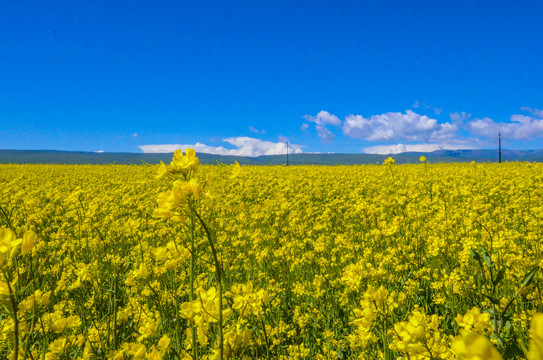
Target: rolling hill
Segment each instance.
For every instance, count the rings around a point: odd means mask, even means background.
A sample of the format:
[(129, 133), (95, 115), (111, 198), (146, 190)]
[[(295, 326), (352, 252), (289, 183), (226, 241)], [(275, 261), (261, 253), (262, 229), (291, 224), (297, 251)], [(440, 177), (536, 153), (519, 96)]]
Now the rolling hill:
[[(310, 153), (289, 155), (289, 164), (294, 165), (306, 164), (321, 165), (347, 165), (380, 163), (389, 156), (393, 157), (397, 163), (418, 163), (421, 155), (425, 156), (429, 162), (498, 162), (498, 150), (439, 150), (428, 153), (412, 152), (390, 155), (360, 154), (320, 154)], [(155, 164), (161, 161), (167, 162), (171, 160), (172, 154), (167, 153), (159, 154), (129, 153), (104, 153), (46, 150), (0, 150), (0, 164), (35, 164), (39, 163), (48, 164), (140, 164), (144, 163)], [(237, 160), (240, 164), (251, 165), (283, 165), (287, 163), (287, 155), (272, 155), (253, 157), (226, 156), (198, 153), (201, 163), (206, 164), (214, 164), (219, 163), (230, 164)], [(543, 150), (502, 150), (502, 161), (543, 161)]]

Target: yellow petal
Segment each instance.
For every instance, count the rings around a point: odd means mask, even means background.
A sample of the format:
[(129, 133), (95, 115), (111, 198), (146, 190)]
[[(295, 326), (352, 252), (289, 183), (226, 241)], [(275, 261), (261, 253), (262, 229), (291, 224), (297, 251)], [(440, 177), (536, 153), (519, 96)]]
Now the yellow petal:
[(191, 148), (188, 148), (184, 151), (186, 152), (186, 156), (190, 158), (191, 158), (196, 156), (195, 150)]
[(25, 255), (31, 252), (37, 238), (37, 236), (35, 232), (31, 230), (27, 231), (23, 235), (21, 255)]
[(171, 341), (169, 337), (166, 334), (162, 336), (158, 343), (158, 347), (162, 350), (165, 351), (167, 350)]
[(10, 257), (12, 258), (16, 256), (19, 248), (19, 246), (22, 242), (22, 239), (17, 239), (13, 241), (12, 241), (10, 245), (11, 249), (10, 253)]
[(230, 179), (234, 179), (235, 178), (239, 175), (241, 171), (241, 167), (237, 160), (236, 160), (233, 168), (231, 176), (230, 174)]
[(498, 360), (502, 360), (502, 356), (498, 352), (491, 342), (485, 337), (476, 333), (470, 332), (465, 332), (460, 336), (456, 337), (453, 341), (451, 348), (453, 352), (457, 355), (459, 359), (464, 359)]
[(158, 208), (156, 209), (155, 209), (153, 213), (153, 217), (158, 218), (169, 218), (173, 216), (175, 214), (171, 211), (166, 209)]
[(5, 253), (9, 252), (12, 246), (11, 245), (16, 239), (16, 235), (14, 231), (8, 228), (3, 228), (1, 229), (0, 230), (0, 252)]
[(163, 161), (161, 161), (159, 167), (158, 172), (157, 170), (157, 175), (154, 177), (157, 179), (159, 179), (163, 177), (168, 173), (168, 169), (166, 165), (165, 165)]

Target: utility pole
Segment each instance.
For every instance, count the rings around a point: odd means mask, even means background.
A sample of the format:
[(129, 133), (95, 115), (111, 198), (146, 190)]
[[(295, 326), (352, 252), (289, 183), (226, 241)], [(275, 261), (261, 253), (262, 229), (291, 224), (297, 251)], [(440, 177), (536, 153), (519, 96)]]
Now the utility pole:
[(501, 142), (501, 133), (499, 133), (499, 163), (501, 163), (502, 157)]

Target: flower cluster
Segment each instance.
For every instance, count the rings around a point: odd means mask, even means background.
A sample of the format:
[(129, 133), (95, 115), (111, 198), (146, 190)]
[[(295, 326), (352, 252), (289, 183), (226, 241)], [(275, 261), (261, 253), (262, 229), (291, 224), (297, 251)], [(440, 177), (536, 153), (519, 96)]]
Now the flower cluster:
[(438, 315), (427, 315), (421, 309), (417, 308), (409, 315), (408, 321), (396, 323), (390, 333), (394, 336), (394, 340), (390, 345), (390, 349), (406, 354), (410, 359), (451, 359), (452, 355), (449, 348), (449, 337), (442, 333), (439, 327), (440, 320)]
[(459, 327), (466, 331), (471, 331), (479, 334), (489, 336), (494, 330), (491, 321), (490, 314), (486, 312), (481, 313), (480, 309), (477, 306), (466, 312), (463, 316), (459, 314), (456, 316), (455, 320)]

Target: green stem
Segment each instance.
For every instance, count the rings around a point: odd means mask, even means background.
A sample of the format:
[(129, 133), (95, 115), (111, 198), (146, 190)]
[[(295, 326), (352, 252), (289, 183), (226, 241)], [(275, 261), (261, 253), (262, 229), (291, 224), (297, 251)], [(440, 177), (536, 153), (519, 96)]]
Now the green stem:
[(210, 245), (215, 265), (218, 285), (218, 295), (219, 299), (218, 310), (219, 320), (218, 318), (219, 334), (219, 357), (221, 360), (223, 359), (224, 347), (223, 324), (223, 315), (222, 311), (223, 303), (223, 287), (222, 289), (223, 276), (222, 267), (220, 263), (218, 258), (216, 249), (210, 232), (207, 226), (201, 217), (196, 210), (192, 208), (192, 211), (199, 221), (205, 232)]
[(26, 342), (24, 355), (23, 360), (27, 360), (26, 359), (30, 351), (30, 347), (31, 343), (30, 341), (32, 334), (34, 331), (35, 322), (36, 314), (36, 308), (37, 306), (36, 301), (34, 304), (32, 321), (31, 324), (30, 330), (28, 334)]
[(4, 279), (6, 282), (8, 287), (10, 300), (12, 309), (12, 315), (14, 322), (14, 351), (15, 357), (14, 355), (14, 360), (18, 360), (19, 337), (19, 327), (17, 313), (17, 303), (8, 277), (6, 272), (4, 272)]
[[(190, 253), (191, 251), (190, 264), (190, 302), (194, 301), (194, 284), (195, 280), (194, 271), (195, 251), (194, 240), (194, 218), (195, 217), (191, 216), (190, 223), (190, 244), (191, 248)], [(191, 325), (192, 345), (192, 359), (197, 360), (198, 358), (197, 346), (196, 339), (196, 329), (194, 324)]]
[(270, 359), (270, 351), (269, 353), (270, 346), (269, 341), (266, 330), (265, 324), (262, 316), (260, 319), (262, 324), (263, 330), (264, 335), (266, 344), (266, 359)]
[(387, 360), (388, 360), (389, 356), (388, 355), (389, 352), (386, 335), (386, 330), (385, 323), (381, 323), (382, 331), (383, 352), (384, 359)]
[(219, 299), (219, 306), (218, 304), (219, 310), (219, 351), (220, 359), (222, 360), (223, 358), (224, 346), (223, 323), (223, 311), (222, 313), (223, 301), (222, 278), (218, 279)]
[(6, 220), (8, 226), (11, 230), (15, 231), (15, 229), (13, 228), (9, 217), (4, 209), (0, 206), (0, 211), (3, 215)]
[(522, 286), (517, 292), (514, 296), (508, 303), (502, 312), (501, 316), (500, 317), (497, 331), (497, 335), (500, 336), (501, 332), (503, 329), (503, 321), (509, 308), (517, 298), (525, 287), (526, 286)]
[(117, 275), (115, 275), (114, 280), (114, 294), (113, 305), (114, 309), (113, 324), (114, 347), (115, 351), (118, 347), (118, 343), (117, 326), (117, 321), (118, 301), (117, 295), (118, 293), (118, 279)]

